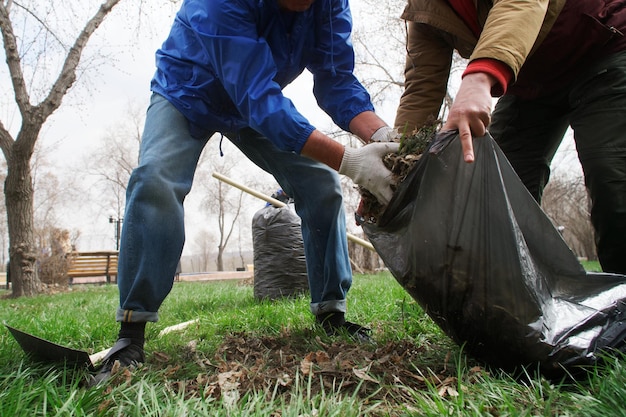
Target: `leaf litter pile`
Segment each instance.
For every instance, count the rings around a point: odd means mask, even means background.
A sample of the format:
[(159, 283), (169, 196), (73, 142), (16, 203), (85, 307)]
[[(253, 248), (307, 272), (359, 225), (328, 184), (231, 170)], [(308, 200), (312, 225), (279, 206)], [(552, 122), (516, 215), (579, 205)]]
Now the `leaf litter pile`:
[[(441, 124), (439, 120), (429, 119), (423, 127), (409, 134), (402, 134), (400, 138), (400, 144), (398, 153), (391, 153), (384, 156), (383, 161), (386, 167), (391, 171), (395, 188), (392, 186), (394, 192), (398, 185), (404, 181), (407, 175), (429, 145)], [(361, 199), (356, 215), (357, 224), (369, 223), (371, 224), (376, 223), (378, 219), (384, 212), (386, 206), (379, 203), (375, 197), (367, 190), (359, 185), (358, 189)]]
[[(116, 386), (131, 384), (148, 373), (155, 374), (165, 390), (188, 399), (214, 399), (236, 409), (239, 400), (252, 393), (265, 393), (268, 401), (283, 398), (284, 403), (289, 403), (294, 397), (311, 398), (321, 394), (355, 398), (365, 405), (377, 403), (369, 415), (393, 415), (393, 410), (407, 410), (414, 401), (414, 392), (435, 390), (441, 398), (453, 398), (459, 395), (458, 389), (482, 380), (489, 371), (474, 363), (463, 380), (459, 382), (455, 359), (459, 354), (458, 347), (446, 338), (437, 338), (437, 346), (421, 338), (388, 341), (383, 343), (376, 342), (376, 333), (382, 333), (384, 324), (378, 323), (372, 330), (373, 342), (359, 342), (346, 335), (328, 336), (318, 327), (295, 329), (283, 328), (278, 334), (268, 335), (243, 332), (231, 333), (223, 337), (221, 344), (211, 354), (198, 347), (198, 339), (182, 344), (174, 355), (158, 351), (148, 352), (146, 363), (137, 369), (114, 368), (104, 393), (111, 393)], [(104, 411), (114, 399), (104, 398), (100, 406)], [(278, 410), (271, 416), (280, 417), (282, 413)]]
[[(419, 345), (409, 340), (393, 341), (380, 345), (373, 343), (360, 343), (345, 336), (322, 337), (313, 329), (290, 332), (284, 329), (281, 335), (265, 336), (238, 333), (227, 335), (212, 357), (208, 357), (198, 349), (195, 341), (189, 342), (175, 359), (158, 351), (148, 356), (147, 365), (137, 370), (124, 369), (112, 377), (108, 390), (117, 385), (131, 383), (134, 376), (140, 377), (145, 370), (163, 369), (164, 386), (171, 391), (186, 398), (213, 398), (235, 406), (239, 399), (252, 392), (265, 392), (269, 400), (273, 395), (284, 396), (287, 403), (293, 395), (312, 396), (322, 393), (339, 393), (345, 396), (355, 396), (365, 404), (375, 401), (383, 401), (390, 407), (405, 407), (412, 402), (411, 390), (417, 391), (435, 388), (441, 397), (454, 397), (459, 396), (457, 374), (450, 351), (436, 351), (436, 347), (426, 344)], [(465, 383), (477, 381), (485, 370), (475, 365)], [(194, 378), (185, 377), (191, 365), (200, 370)], [(380, 409), (381, 415), (387, 415), (388, 410)]]

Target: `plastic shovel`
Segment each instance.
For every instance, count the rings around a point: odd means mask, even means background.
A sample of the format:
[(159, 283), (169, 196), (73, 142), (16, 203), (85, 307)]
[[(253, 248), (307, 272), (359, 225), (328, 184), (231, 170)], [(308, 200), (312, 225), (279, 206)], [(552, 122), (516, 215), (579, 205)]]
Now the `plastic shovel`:
[[(91, 371), (95, 370), (96, 366), (109, 352), (110, 348), (95, 353), (90, 355), (85, 351), (75, 349), (60, 345), (25, 332), (10, 326), (5, 322), (3, 322), (26, 354), (36, 361), (48, 363), (63, 363), (69, 366), (87, 366)], [(159, 333), (159, 337), (171, 332), (183, 330), (189, 326), (198, 322), (198, 318), (189, 321), (170, 326), (164, 329)]]
[(23, 350), (34, 360), (42, 362), (59, 363), (64, 363), (70, 366), (86, 366), (91, 370), (95, 370), (95, 364), (101, 360), (110, 349), (107, 349), (90, 355), (85, 351), (78, 350), (57, 344), (53, 342), (43, 339), (10, 326), (5, 321), (4, 323)]

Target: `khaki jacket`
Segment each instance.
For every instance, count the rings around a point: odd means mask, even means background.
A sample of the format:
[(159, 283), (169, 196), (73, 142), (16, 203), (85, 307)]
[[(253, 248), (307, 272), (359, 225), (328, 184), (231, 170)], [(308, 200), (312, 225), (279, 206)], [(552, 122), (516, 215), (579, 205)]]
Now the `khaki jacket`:
[(451, 8), (445, 0), (409, 0), (401, 18), (408, 21), (409, 28), (405, 74), (405, 89), (397, 114), (395, 126), (402, 130), (411, 130), (424, 124), (428, 117), (435, 117), (438, 113), (446, 93), (454, 49), (463, 57), (472, 60), (480, 58), (489, 58), (498, 60), (506, 64), (512, 71), (515, 80), (527, 58), (547, 36), (566, 0), (474, 0), (477, 7), (479, 24), (483, 29), (479, 40)]

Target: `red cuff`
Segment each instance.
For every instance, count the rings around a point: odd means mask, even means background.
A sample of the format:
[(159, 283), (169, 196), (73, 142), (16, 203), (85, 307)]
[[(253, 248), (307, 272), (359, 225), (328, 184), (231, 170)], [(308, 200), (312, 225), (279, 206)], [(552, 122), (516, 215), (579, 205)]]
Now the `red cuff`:
[(492, 87), (491, 94), (494, 97), (502, 96), (506, 91), (509, 83), (513, 76), (513, 72), (507, 65), (500, 61), (494, 59), (484, 58), (471, 61), (465, 70), (463, 76), (468, 74), (481, 72), (486, 73), (496, 78), (497, 84)]

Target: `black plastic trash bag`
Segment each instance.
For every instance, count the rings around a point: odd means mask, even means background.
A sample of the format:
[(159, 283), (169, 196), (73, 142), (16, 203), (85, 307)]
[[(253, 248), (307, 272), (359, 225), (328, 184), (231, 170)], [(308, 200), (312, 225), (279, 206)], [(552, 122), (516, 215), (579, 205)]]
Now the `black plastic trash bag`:
[(280, 208), (268, 205), (254, 214), (252, 224), (254, 259), (254, 297), (258, 299), (272, 299), (299, 294), (308, 291), (307, 271), (302, 238), (300, 218), (288, 205)]
[(396, 192), (390, 204), (377, 223), (363, 225), (366, 234), (388, 268), (405, 290), (419, 303), (442, 330), (471, 355), (487, 364), (511, 371), (537, 367), (549, 378), (570, 374), (576, 375), (584, 366), (594, 364), (604, 357), (603, 350), (623, 350), (626, 333), (626, 275), (587, 273), (551, 222), (525, 188), (493, 139), (489, 136), (473, 140), (476, 159), (473, 164), (463, 163), (459, 135), (453, 132), (438, 136)]

